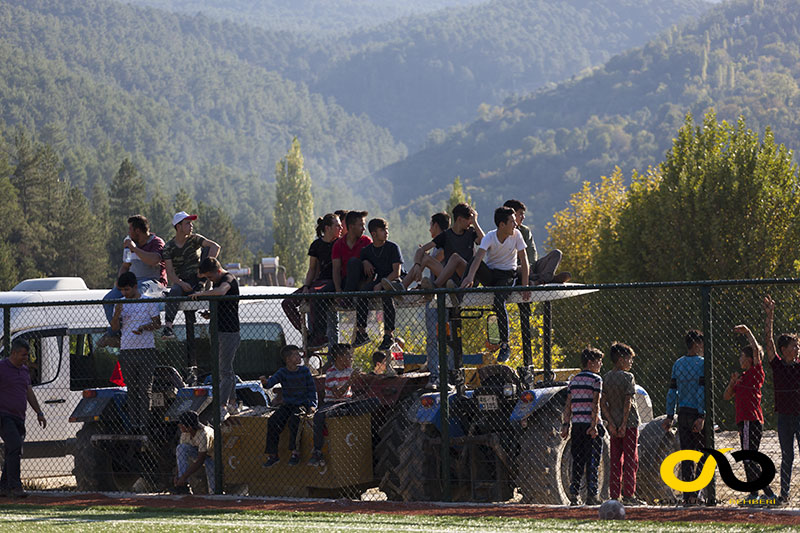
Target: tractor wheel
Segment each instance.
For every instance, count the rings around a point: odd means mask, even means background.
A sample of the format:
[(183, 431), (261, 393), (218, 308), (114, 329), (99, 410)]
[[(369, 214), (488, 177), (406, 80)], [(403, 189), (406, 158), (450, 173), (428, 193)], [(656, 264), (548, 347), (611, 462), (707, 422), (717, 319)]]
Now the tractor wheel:
[(83, 427), (78, 431), (76, 437), (77, 441), (74, 453), (74, 464), (73, 473), (75, 477), (78, 490), (87, 492), (108, 491), (131, 492), (136, 482), (140, 477), (139, 473), (127, 471), (105, 450), (93, 444), (91, 439), (94, 434), (102, 432), (98, 423), (84, 423)]
[[(571, 476), (571, 456), (570, 439), (562, 440), (560, 433), (560, 421), (559, 412), (552, 403), (542, 409), (546, 411), (537, 414), (523, 434), (517, 464), (516, 481), (524, 501), (529, 503), (563, 505), (569, 503), (568, 492)], [(607, 433), (604, 437), (603, 451), (599, 468), (600, 496), (606, 498), (608, 493), (609, 453), (609, 439)], [(581, 490), (584, 500), (586, 488), (584, 480)]]
[(396, 491), (403, 501), (440, 501), (442, 497), (442, 492), (440, 470), (440, 463), (437, 459), (436, 452), (437, 448), (430, 443), (430, 438), (434, 437), (433, 433), (438, 433), (433, 427), (416, 423), (409, 426), (405, 433), (404, 438), (398, 449), (398, 465), (394, 471), (397, 481)]
[(376, 433), (374, 442), (376, 443), (373, 455), (375, 461), (374, 470), (374, 477), (379, 481), (380, 490), (384, 492), (389, 500), (398, 500), (403, 499), (397, 491), (400, 482), (397, 476), (397, 470), (399, 466), (399, 450), (411, 422), (407, 412), (415, 398), (409, 397), (398, 403), (392, 410), (387, 413), (385, 418), (379, 426)]
[(649, 503), (671, 504), (677, 502), (679, 494), (666, 485), (661, 478), (660, 471), (661, 464), (666, 457), (679, 449), (678, 437), (672, 430), (665, 432), (661, 425), (666, 416), (660, 416), (645, 425), (640, 431), (638, 443), (639, 467), (637, 475), (637, 484), (636, 493), (637, 497)]

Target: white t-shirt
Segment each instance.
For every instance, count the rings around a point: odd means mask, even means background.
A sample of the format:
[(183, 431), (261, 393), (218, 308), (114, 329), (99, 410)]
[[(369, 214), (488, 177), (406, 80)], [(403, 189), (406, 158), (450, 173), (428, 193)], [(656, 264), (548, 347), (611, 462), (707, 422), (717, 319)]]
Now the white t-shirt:
[(120, 348), (124, 350), (155, 348), (154, 336), (154, 332), (150, 330), (143, 331), (138, 335), (134, 334), (133, 331), (144, 325), (151, 323), (153, 317), (159, 316), (159, 307), (158, 303), (146, 301), (150, 299), (146, 296), (142, 296), (137, 300), (132, 300), (132, 303), (123, 303), (122, 312), (120, 316), (121, 328)]
[(480, 249), (487, 250), (483, 260), (489, 268), (501, 270), (514, 270), (517, 268), (518, 256), (518, 251), (525, 250), (526, 245), (522, 236), (519, 230), (515, 229), (513, 235), (506, 238), (504, 242), (500, 242), (497, 237), (497, 230), (493, 230), (487, 233), (482, 240), (479, 247)]
[(193, 437), (188, 433), (181, 432), (179, 444), (189, 444), (198, 448), (198, 453), (207, 452), (213, 451), (214, 433), (213, 428), (202, 424)]

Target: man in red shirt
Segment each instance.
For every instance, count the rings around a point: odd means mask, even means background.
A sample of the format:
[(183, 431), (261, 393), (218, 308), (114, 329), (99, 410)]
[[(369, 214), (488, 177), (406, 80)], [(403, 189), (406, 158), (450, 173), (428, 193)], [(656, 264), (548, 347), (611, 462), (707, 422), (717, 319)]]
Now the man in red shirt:
[[(736, 421), (739, 431), (742, 450), (749, 450), (758, 451), (761, 442), (764, 420), (761, 407), (762, 389), (765, 378), (765, 374), (762, 364), (762, 350), (749, 328), (745, 325), (739, 325), (734, 328), (734, 332), (745, 335), (749, 345), (742, 348), (739, 357), (739, 363), (743, 373), (734, 372), (724, 393), (724, 400), (734, 399), (735, 405)], [(747, 460), (743, 463), (748, 483), (754, 481), (761, 475), (760, 467), (757, 463)], [(765, 497), (774, 500), (778, 498), (768, 485), (764, 490)], [(749, 495), (749, 500), (757, 500), (759, 494), (755, 492)]]
[[(367, 211), (349, 211), (345, 217), (346, 235), (340, 238), (334, 243), (331, 254), (333, 269), (333, 280), (336, 292), (348, 291), (359, 291), (367, 280), (365, 271), (360, 258), (361, 249), (372, 243), (372, 239), (364, 234)], [(365, 331), (357, 331), (353, 344), (355, 348), (367, 343), (369, 339)], [(348, 301), (343, 304), (353, 304)]]

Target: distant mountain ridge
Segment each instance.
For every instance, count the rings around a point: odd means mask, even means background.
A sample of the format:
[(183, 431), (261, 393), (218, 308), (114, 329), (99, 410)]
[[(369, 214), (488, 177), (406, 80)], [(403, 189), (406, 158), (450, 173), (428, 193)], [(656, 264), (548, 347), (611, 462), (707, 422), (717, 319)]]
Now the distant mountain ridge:
[(531, 209), (529, 220), (536, 226), (538, 239), (544, 238), (544, 226), (554, 212), (563, 208), (570, 194), (578, 189), (581, 180), (596, 181), (619, 165), (628, 175), (632, 168), (643, 170), (660, 162), (688, 111), (698, 116), (713, 105), (721, 119), (734, 120), (741, 113), (756, 132), (771, 125), (777, 140), (792, 148), (800, 146), (800, 87), (800, 0), (752, 1), (733, 1), (715, 7), (699, 20), (674, 29), (642, 47), (620, 54), (586, 75), (529, 96), (509, 99), (501, 106), (484, 109), (481, 117), (415, 154), (376, 173), (372, 179), (381, 182), (398, 204), (412, 210), (446, 199), (448, 184), (458, 174), (483, 212), (512, 196), (522, 199)]

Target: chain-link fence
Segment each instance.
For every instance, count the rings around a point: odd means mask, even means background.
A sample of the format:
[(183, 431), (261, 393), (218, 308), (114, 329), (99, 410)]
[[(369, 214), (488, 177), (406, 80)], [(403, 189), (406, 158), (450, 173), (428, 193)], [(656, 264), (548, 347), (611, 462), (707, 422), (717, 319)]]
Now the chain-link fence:
[[(433, 501), (518, 501), (551, 505), (613, 497), (668, 505), (684, 500), (726, 504), (772, 491), (798, 502), (792, 439), (800, 437), (800, 364), (796, 364), (797, 339), (781, 334), (798, 329), (796, 281), (763, 281), (536, 287), (526, 293), (515, 288), (394, 292), (290, 294), (279, 288), (242, 288), (242, 296), (191, 300), (50, 301), (46, 293), (37, 301), (3, 302), (3, 354), (10, 353), (12, 338), (28, 342), (31, 383), (49, 425), (43, 430), (29, 408), (21, 475), (30, 488), (149, 492), (186, 491), (256, 495)], [(703, 462), (663, 463), (673, 452), (698, 448), (729, 449), (689, 487), (678, 484), (695, 478)], [(182, 302), (170, 336), (161, 330), (166, 301)], [(120, 306), (121, 337), (111, 330), (102, 304)], [(765, 334), (765, 318), (773, 312), (767, 294), (774, 300), (774, 347)], [(734, 455), (739, 450), (760, 450), (762, 457)], [(605, 357), (596, 362), (586, 347), (598, 348)], [(238, 332), (226, 318), (233, 311), (239, 318)], [(772, 464), (775, 479), (763, 486)]]

